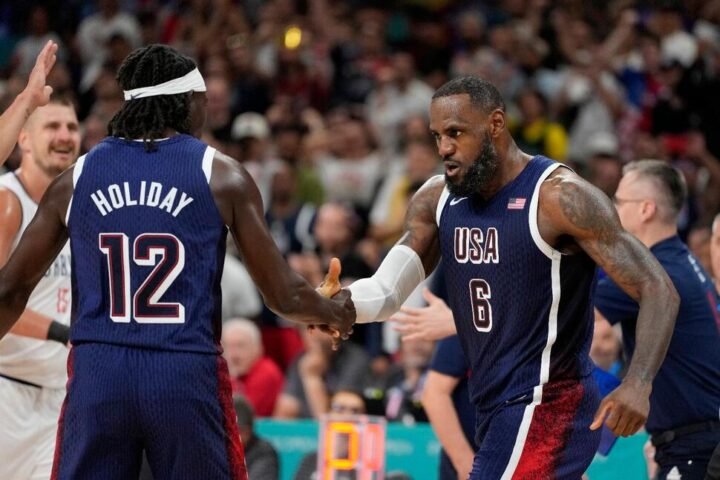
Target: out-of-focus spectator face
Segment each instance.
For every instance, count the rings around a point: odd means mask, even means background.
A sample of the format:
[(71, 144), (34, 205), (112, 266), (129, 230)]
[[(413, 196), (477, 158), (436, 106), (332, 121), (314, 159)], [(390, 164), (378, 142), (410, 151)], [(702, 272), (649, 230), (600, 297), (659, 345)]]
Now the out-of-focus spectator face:
[(438, 168), (439, 160), (435, 148), (432, 144), (425, 142), (413, 142), (408, 145), (406, 151), (406, 156), (407, 174), (411, 183), (424, 182), (435, 174)]
[(383, 53), (385, 48), (385, 43), (382, 25), (375, 22), (369, 22), (369, 21), (362, 25), (357, 36), (358, 43), (362, 52), (366, 55), (379, 55)]
[(228, 40), (228, 45), (227, 50), (228, 58), (233, 69), (237, 74), (251, 71), (253, 67), (253, 55), (247, 43), (247, 39), (243, 36), (235, 36)]
[(353, 238), (352, 229), (350, 224), (352, 215), (347, 208), (341, 205), (333, 203), (327, 203), (320, 207), (318, 211), (314, 231), (317, 242), (322, 251), (332, 252), (343, 250), (351, 245)]
[(34, 36), (41, 36), (45, 34), (49, 31), (49, 27), (48, 14), (46, 9), (42, 6), (37, 6), (33, 8), (30, 16), (29, 23), (30, 30)]
[(207, 126), (209, 130), (221, 129), (227, 126), (232, 120), (230, 109), (230, 89), (228, 81), (225, 77), (215, 76), (209, 77), (205, 80), (207, 92), (206, 93), (207, 102), (206, 106), (207, 120)]
[(514, 32), (510, 24), (502, 24), (491, 29), (489, 34), (490, 46), (503, 57), (507, 59), (514, 58), (515, 52), (515, 46), (516, 42)]
[(248, 320), (241, 319), (237, 321), (231, 320), (224, 324), (221, 343), (224, 351), (223, 354), (228, 364), (228, 368), (231, 376), (235, 377), (247, 374), (255, 363), (259, 360), (262, 355), (262, 347), (259, 332), (255, 326)]
[(23, 155), (29, 155), (43, 172), (52, 177), (57, 176), (74, 163), (78, 156), (80, 145), (80, 129), (74, 107), (55, 103), (51, 103), (45, 106), (40, 107), (31, 115), (21, 131), (19, 138), (19, 144)]
[(404, 341), (401, 343), (402, 363), (405, 368), (418, 369), (424, 369), (429, 365), (433, 352), (435, 342), (423, 340), (413, 340), (411, 341)]
[(405, 142), (409, 144), (414, 141), (418, 141), (422, 142), (431, 140), (427, 118), (421, 115), (415, 115), (406, 119), (406, 120), (403, 126), (403, 134)]
[(620, 342), (615, 332), (609, 322), (604, 319), (596, 319), (594, 326), (594, 332), (590, 352), (590, 357), (597, 366), (605, 371), (609, 371), (613, 364), (618, 360), (620, 351)]
[(588, 162), (590, 170), (589, 181), (610, 197), (614, 195), (617, 189), (620, 180), (622, 176), (622, 164), (619, 158), (613, 155), (603, 154), (591, 156)]
[(361, 415), (366, 413), (365, 403), (362, 397), (359, 395), (349, 391), (339, 391), (332, 396), (330, 403), (330, 411), (332, 414), (343, 415)]
[(395, 72), (396, 81), (402, 84), (406, 84), (415, 78), (415, 66), (413, 57), (408, 53), (401, 52), (394, 55), (393, 58), (393, 65)]
[(643, 36), (639, 42), (639, 48), (643, 61), (645, 71), (650, 72), (657, 72), (660, 66), (661, 60), (660, 44), (656, 38), (652, 38), (648, 36)]
[(343, 152), (352, 158), (363, 157), (369, 153), (370, 147), (368, 136), (368, 130), (362, 121), (354, 120), (344, 124), (342, 129), (344, 140)]
[(528, 123), (545, 116), (545, 107), (539, 93), (530, 90), (526, 90), (519, 95), (518, 102), (518, 106), (521, 112), (524, 122)]
[(713, 223), (711, 240), (710, 244), (711, 266), (711, 273), (716, 281), (716, 285), (720, 286), (720, 214), (717, 214)]
[(229, 68), (228, 61), (221, 55), (214, 55), (207, 58), (206, 62), (204, 67), (203, 74), (208, 77), (214, 77), (229, 78)]
[(458, 34), (465, 45), (470, 48), (476, 47), (481, 45), (484, 32), (484, 22), (479, 12), (472, 11), (466, 12), (461, 15), (458, 22)]
[(124, 60), (132, 51), (131, 43), (120, 33), (111, 35), (107, 42), (108, 59), (111, 64), (117, 66), (121, 65)]
[(225, 78), (216, 76), (206, 78), (206, 92), (208, 103), (207, 103), (209, 119), (212, 123), (212, 115), (218, 112), (229, 110), (229, 86), (228, 82)]
[(48, 75), (47, 80), (48, 84), (53, 87), (53, 91), (57, 92), (64, 91), (71, 91), (74, 87), (70, 71), (66, 64), (58, 61)]
[(707, 272), (711, 272), (712, 268), (711, 253), (710, 254), (711, 236), (711, 229), (708, 227), (698, 227), (691, 230), (688, 235), (687, 243), (690, 250)]
[(99, 115), (91, 114), (84, 120), (83, 125), (82, 146), (81, 151), (86, 152), (99, 143), (107, 134), (107, 122), (102, 119)]
[(300, 130), (293, 128), (282, 128), (276, 133), (275, 138), (276, 152), (278, 157), (289, 162), (294, 162), (300, 157), (303, 141), (303, 135)]
[(277, 166), (272, 178), (271, 191), (271, 197), (273, 202), (277, 201), (285, 203), (291, 200), (295, 197), (297, 187), (295, 174), (292, 167), (284, 162)]
[(637, 132), (632, 145), (633, 147), (633, 153), (632, 157), (640, 159), (647, 158), (651, 158), (662, 159), (666, 157), (666, 153), (665, 153), (661, 142), (650, 134), (646, 132)]

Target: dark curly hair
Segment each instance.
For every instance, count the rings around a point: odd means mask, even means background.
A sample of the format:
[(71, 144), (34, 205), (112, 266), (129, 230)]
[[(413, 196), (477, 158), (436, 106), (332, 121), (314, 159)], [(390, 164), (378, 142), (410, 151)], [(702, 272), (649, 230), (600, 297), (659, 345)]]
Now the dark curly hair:
[[(173, 95), (163, 95), (148, 97), (126, 101), (109, 123), (107, 132), (110, 136), (145, 140), (148, 151), (155, 148), (153, 140), (164, 136), (167, 127), (182, 133), (190, 133), (190, 92)], [(123, 90), (127, 90), (156, 85), (183, 76), (196, 68), (195, 62), (190, 58), (165, 45), (154, 44), (140, 48), (134, 51), (124, 60), (117, 73), (117, 80)]]

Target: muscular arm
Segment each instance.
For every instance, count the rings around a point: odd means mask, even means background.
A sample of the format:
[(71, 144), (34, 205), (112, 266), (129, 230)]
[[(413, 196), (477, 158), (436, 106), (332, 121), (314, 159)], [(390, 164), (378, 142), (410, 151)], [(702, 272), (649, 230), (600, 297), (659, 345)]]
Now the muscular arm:
[(438, 231), (436, 223), (436, 208), (444, 187), (444, 180), (439, 176), (431, 179), (417, 192), (410, 202), (405, 222), (404, 233), (399, 241), (390, 251), (372, 277), (356, 281), (349, 287), (357, 312), (357, 323), (365, 323), (385, 320), (395, 313), (415, 289), (436, 266), (440, 253)]
[[(632, 384), (634, 389), (641, 391), (646, 400), (650, 392), (652, 382), (665, 356), (672, 334), (679, 305), (679, 297), (668, 276), (647, 248), (621, 227), (616, 211), (610, 201), (603, 193), (571, 172), (563, 169), (556, 172), (541, 188), (540, 207), (538, 223), (547, 227), (541, 233), (544, 238), (555, 237), (551, 244), (562, 244), (563, 239), (569, 237), (597, 263), (620, 288), (639, 303), (639, 313), (637, 323), (637, 344), (633, 358), (623, 384)], [(611, 413), (608, 422), (613, 429), (616, 422), (621, 426), (616, 433), (626, 435), (639, 429), (638, 418), (625, 423)]]
[(57, 44), (49, 40), (38, 56), (35, 66), (31, 72), (26, 88), (20, 93), (9, 107), (0, 117), (0, 157), (0, 165), (2, 165), (12, 152), (21, 129), (27, 119), (36, 107), (45, 105), (48, 101), (53, 88), (46, 85), (46, 77), (52, 68), (56, 60)]
[(436, 176), (426, 182), (411, 199), (406, 216), (403, 234), (397, 245), (404, 245), (415, 251), (421, 259), (426, 275), (430, 274), (436, 266), (440, 257), (440, 248), (437, 223), (436, 222), (436, 211), (439, 199), (445, 186), (445, 180), (440, 176)]
[(61, 250), (69, 237), (63, 219), (72, 191), (72, 167), (52, 182), (44, 196), (32, 221), (24, 233), (20, 242), (0, 272), (0, 338), (6, 334), (23, 313), (29, 296)]
[(355, 318), (354, 310), (350, 301), (335, 301), (324, 298), (299, 275), (290, 268), (275, 245), (264, 219), (261, 197), (257, 188), (247, 171), (234, 160), (220, 153), (215, 154), (210, 185), (218, 207), (225, 222), (229, 227), (247, 268), (269, 308), (279, 315), (290, 320), (308, 325), (319, 324), (327, 324), (338, 328), (343, 333), (347, 332)]

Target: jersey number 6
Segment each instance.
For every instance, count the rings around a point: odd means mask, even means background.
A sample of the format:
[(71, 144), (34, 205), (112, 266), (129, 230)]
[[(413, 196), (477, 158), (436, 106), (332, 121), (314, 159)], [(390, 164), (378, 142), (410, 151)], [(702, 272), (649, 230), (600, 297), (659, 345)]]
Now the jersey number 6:
[(471, 306), (473, 314), (473, 319), (476, 330), (480, 332), (489, 332), (492, 328), (492, 309), (489, 301), (491, 297), (491, 291), (489, 283), (482, 279), (472, 279), (469, 283)]
[(159, 301), (184, 268), (185, 260), (185, 248), (176, 236), (166, 233), (147, 233), (139, 235), (133, 243), (132, 255), (134, 264), (140, 267), (154, 267), (134, 293), (131, 292), (131, 273), (129, 239), (124, 233), (101, 233), (99, 237), (99, 249), (105, 254), (107, 262), (110, 297), (110, 317), (112, 321), (120, 323), (129, 323), (131, 316), (139, 323), (185, 323), (185, 307), (179, 303)]

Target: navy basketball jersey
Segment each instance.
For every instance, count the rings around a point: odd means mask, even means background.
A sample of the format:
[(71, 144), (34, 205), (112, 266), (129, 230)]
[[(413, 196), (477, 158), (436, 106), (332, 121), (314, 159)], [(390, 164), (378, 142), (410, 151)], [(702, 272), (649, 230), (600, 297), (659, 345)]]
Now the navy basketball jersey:
[(73, 257), (72, 274), (73, 314), (71, 341), (74, 345), (93, 342), (166, 350), (208, 353), (219, 353), (221, 299), (220, 288), (227, 230), (214, 201), (209, 185), (214, 149), (188, 135), (176, 135), (171, 138), (155, 142), (156, 150), (147, 152), (143, 142), (108, 137), (77, 161), (74, 171), (74, 192), (70, 204), (67, 221)]
[(542, 385), (555, 380), (578, 379), (592, 373), (592, 363), (588, 356), (593, 330), (592, 293), (594, 289), (595, 264), (586, 254), (564, 255), (554, 249), (541, 238), (537, 223), (539, 186), (560, 164), (541, 156), (535, 156), (515, 179), (487, 202), (477, 196), (457, 197), (445, 190), (438, 205), (437, 218), (449, 305), (453, 312), (460, 338), (471, 368), (470, 398), (479, 410), (487, 411), (516, 398), (530, 398), (542, 393)]

